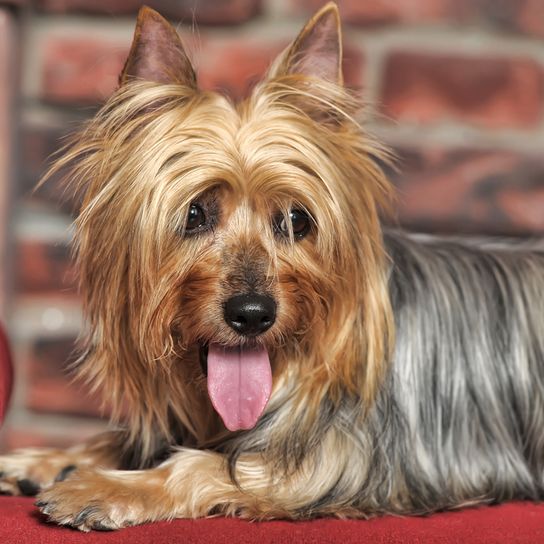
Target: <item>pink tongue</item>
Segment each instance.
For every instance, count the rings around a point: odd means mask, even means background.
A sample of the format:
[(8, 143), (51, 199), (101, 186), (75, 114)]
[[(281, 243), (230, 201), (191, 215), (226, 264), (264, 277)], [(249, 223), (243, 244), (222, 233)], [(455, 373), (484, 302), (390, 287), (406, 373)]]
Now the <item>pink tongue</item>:
[(210, 398), (214, 407), (220, 415), (226, 427), (231, 431), (253, 428), (264, 409), (269, 399), (272, 386), (272, 380), (270, 363), (267, 351), (263, 348), (249, 349), (243, 347), (227, 348), (212, 343), (209, 347), (207, 363), (208, 369), (207, 385)]

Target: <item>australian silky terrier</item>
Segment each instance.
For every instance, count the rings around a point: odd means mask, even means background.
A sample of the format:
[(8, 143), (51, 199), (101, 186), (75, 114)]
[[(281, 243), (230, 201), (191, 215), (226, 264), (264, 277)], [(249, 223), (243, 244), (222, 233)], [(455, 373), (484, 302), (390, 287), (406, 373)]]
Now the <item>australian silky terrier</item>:
[(119, 427), (71, 450), (24, 450), (0, 458), (0, 491), (38, 495), (37, 506), (53, 521), (83, 529), (114, 529), (155, 520), (229, 514), (253, 519), (369, 516), (383, 513), (418, 514), (480, 503), (544, 497), (544, 244), (418, 236), (381, 228), (380, 218), (390, 209), (392, 190), (381, 169), (388, 153), (358, 125), (359, 99), (343, 86), (341, 34), (337, 7), (332, 2), (320, 10), (279, 57), (247, 99), (237, 104), (216, 93), (199, 90), (193, 67), (175, 30), (154, 10), (142, 8), (118, 89), (52, 168), (69, 172), (68, 182), (81, 203), (75, 231), (75, 252), (88, 327), (76, 371), (104, 393)]

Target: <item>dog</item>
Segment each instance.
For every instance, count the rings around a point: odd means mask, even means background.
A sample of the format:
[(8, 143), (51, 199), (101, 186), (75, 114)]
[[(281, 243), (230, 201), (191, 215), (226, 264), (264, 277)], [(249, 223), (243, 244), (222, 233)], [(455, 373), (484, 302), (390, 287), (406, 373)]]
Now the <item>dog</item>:
[(145, 7), (139, 13), (133, 44), (120, 77), (119, 88), (52, 167), (54, 172), (69, 170), (68, 182), (81, 204), (75, 224), (75, 249), (87, 327), (76, 372), (105, 393), (119, 427), (69, 450), (27, 449), (0, 458), (2, 492), (37, 496), (37, 506), (51, 521), (85, 531), (115, 529), (151, 521), (222, 515), (254, 519), (360, 518), (389, 513), (411, 515), (514, 499), (541, 500), (544, 496), (544, 244), (540, 241), (463, 240), (410, 234), (381, 226), (395, 198), (381, 166), (389, 155), (357, 122), (361, 101), (343, 85), (341, 32), (337, 6), (329, 2), (307, 24), (291, 45), (277, 58), (246, 100), (235, 104), (219, 94), (198, 89), (196, 74), (175, 30), (157, 12)]

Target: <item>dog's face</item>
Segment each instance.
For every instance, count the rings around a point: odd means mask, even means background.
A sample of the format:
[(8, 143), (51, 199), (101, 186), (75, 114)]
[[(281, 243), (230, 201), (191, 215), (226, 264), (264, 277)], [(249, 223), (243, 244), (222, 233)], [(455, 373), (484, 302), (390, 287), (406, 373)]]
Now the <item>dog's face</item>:
[[(140, 15), (133, 46), (121, 77), (120, 88), (85, 131), (62, 164), (74, 163), (72, 178), (82, 192), (82, 207), (77, 223), (77, 245), (82, 287), (90, 323), (86, 373), (107, 385), (116, 375), (123, 393), (134, 403), (142, 388), (161, 387), (176, 374), (182, 376), (185, 389), (205, 381), (211, 401), (229, 430), (252, 427), (262, 412), (275, 385), (290, 382), (293, 389), (318, 392), (339, 383), (371, 395), (388, 342), (389, 311), (377, 208), (389, 189), (372, 157), (378, 152), (353, 119), (358, 105), (342, 84), (339, 15), (332, 3), (319, 12), (272, 66), (268, 74), (246, 101), (235, 105), (219, 94), (199, 90), (193, 69), (174, 30), (157, 14), (144, 8)], [(185, 400), (166, 398), (169, 404)]]

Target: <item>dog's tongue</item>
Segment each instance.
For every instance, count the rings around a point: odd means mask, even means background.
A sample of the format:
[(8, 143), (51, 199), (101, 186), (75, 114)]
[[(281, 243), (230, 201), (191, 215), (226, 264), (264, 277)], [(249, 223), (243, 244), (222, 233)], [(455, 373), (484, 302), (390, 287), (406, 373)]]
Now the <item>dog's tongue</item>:
[(269, 357), (266, 349), (262, 348), (251, 349), (242, 347), (226, 348), (212, 343), (209, 347), (207, 362), (208, 370), (207, 386), (210, 398), (214, 407), (220, 415), (226, 427), (232, 431), (253, 428), (264, 409), (269, 399), (272, 386), (272, 378)]

